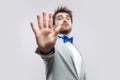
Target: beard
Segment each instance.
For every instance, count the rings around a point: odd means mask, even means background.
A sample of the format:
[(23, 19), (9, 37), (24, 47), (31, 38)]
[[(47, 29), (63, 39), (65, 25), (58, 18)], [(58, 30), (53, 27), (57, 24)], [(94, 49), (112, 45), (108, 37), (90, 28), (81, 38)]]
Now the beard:
[[(66, 34), (66, 35), (70, 33), (72, 30), (71, 26), (65, 21), (64, 20), (63, 24), (59, 25), (62, 27), (59, 33), (62, 34)], [(57, 27), (56, 25), (55, 29)]]
[(68, 29), (61, 29), (60, 34), (68, 34), (73, 30), (70, 28)]
[(63, 27), (60, 32), (62, 34), (69, 34), (71, 31), (72, 30), (69, 24), (65, 21), (65, 22), (62, 23), (64, 24), (60, 25)]

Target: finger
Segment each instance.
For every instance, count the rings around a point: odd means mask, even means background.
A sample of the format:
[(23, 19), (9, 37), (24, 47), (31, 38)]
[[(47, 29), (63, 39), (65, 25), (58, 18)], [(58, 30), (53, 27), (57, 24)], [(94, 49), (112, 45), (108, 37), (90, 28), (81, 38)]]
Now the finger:
[(50, 11), (49, 15), (48, 26), (49, 28), (53, 28), (53, 22), (52, 13)]
[(37, 31), (33, 23), (34, 22), (30, 22), (31, 27), (33, 32), (34, 32), (35, 35)]
[(61, 29), (61, 26), (57, 26), (54, 30), (55, 34), (56, 37), (59, 33)]
[(46, 28), (47, 27), (46, 18), (46, 13), (47, 12), (43, 11), (43, 27)]
[(37, 20), (39, 29), (43, 28), (42, 27), (41, 22), (41, 18), (39, 13), (37, 13)]

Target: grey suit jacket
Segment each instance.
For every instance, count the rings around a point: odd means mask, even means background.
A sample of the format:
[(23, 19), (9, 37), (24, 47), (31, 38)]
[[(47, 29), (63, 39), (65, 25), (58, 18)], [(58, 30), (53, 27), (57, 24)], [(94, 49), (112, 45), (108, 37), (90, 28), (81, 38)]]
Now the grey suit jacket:
[[(48, 58), (47, 62), (45, 59), (46, 69), (46, 79), (49, 80), (86, 80), (84, 69), (84, 65), (82, 61), (82, 65), (81, 70), (80, 78), (78, 77), (74, 62), (72, 58), (72, 54), (71, 56), (72, 53), (70, 49), (63, 43), (63, 41), (58, 38), (56, 43), (55, 46), (55, 53), (51, 55), (41, 55), (41, 57)], [(81, 52), (79, 50), (80, 55), (82, 56)], [(39, 51), (36, 51), (36, 53), (39, 53)]]

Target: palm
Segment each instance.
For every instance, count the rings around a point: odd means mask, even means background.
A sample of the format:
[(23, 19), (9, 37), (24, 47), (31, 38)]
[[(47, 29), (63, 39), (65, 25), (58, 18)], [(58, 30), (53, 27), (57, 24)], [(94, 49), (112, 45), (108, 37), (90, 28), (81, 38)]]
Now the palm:
[(52, 19), (52, 15), (50, 12), (49, 15), (48, 25), (47, 27), (46, 20), (46, 14), (47, 13), (43, 12), (43, 24), (40, 19), (41, 19), (40, 15), (37, 15), (38, 24), (39, 30), (36, 30), (33, 23), (31, 21), (31, 26), (33, 31), (35, 34), (36, 40), (38, 45), (41, 50), (42, 51), (47, 52), (52, 48), (53, 48), (56, 42), (57, 38), (57, 34), (58, 34), (60, 30), (60, 26), (58, 26), (54, 31), (53, 28)]
[[(39, 47), (46, 50), (51, 49), (54, 45), (56, 41), (57, 37), (56, 39), (55, 33), (52, 29), (46, 28), (48, 29), (43, 29), (39, 31), (36, 35), (37, 45), (38, 43)], [(40, 44), (41, 45), (39, 45), (39, 44)]]

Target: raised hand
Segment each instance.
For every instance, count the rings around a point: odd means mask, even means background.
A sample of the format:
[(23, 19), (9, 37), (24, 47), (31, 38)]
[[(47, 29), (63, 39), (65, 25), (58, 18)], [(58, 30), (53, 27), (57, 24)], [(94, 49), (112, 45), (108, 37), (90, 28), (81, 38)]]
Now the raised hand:
[(39, 29), (36, 29), (33, 23), (34, 22), (30, 22), (31, 27), (35, 35), (36, 39), (36, 41), (41, 51), (46, 53), (50, 51), (54, 46), (56, 42), (57, 38), (57, 34), (58, 35), (61, 28), (60, 26), (57, 26), (55, 29), (53, 25), (53, 20), (52, 13), (49, 13), (49, 17), (47, 22), (46, 16), (46, 12), (44, 11), (42, 12), (43, 20), (40, 15), (41, 14), (37, 14), (37, 18), (38, 26)]

